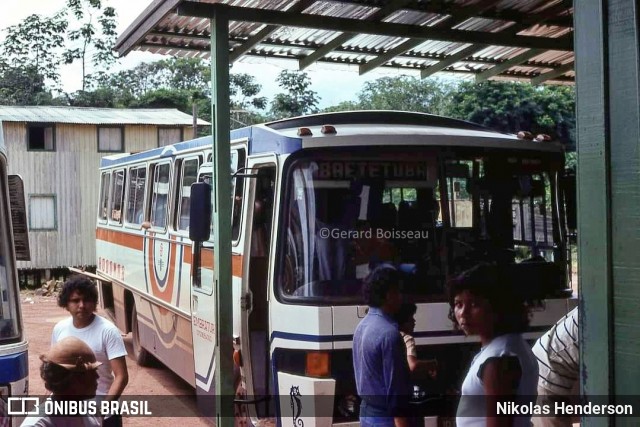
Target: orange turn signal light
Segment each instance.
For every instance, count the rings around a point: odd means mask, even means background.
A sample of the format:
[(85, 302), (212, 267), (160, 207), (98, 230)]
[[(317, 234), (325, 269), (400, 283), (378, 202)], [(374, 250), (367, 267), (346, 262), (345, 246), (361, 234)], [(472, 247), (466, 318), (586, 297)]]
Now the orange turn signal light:
[(307, 376), (316, 377), (330, 377), (330, 356), (328, 352), (320, 351), (308, 351), (306, 354), (305, 373)]
[(300, 127), (297, 132), (297, 136), (311, 136), (313, 135), (311, 130), (309, 128), (305, 127)]
[(321, 128), (321, 133), (324, 134), (336, 134), (337, 132), (336, 128), (334, 126), (328, 125), (323, 125)]

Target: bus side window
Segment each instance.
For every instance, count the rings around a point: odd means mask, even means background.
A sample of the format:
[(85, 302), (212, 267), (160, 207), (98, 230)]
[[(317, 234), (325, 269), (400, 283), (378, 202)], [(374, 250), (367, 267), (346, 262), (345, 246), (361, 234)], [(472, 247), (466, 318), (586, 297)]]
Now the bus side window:
[(105, 221), (107, 220), (108, 212), (109, 188), (111, 175), (107, 172), (101, 174), (100, 196), (99, 201), (100, 205), (99, 206), (98, 219)]
[(122, 223), (122, 211), (124, 199), (125, 171), (123, 170), (118, 170), (113, 173), (113, 179), (114, 185), (112, 186), (111, 203), (111, 213), (110, 218), (111, 220), (120, 224)]
[(127, 207), (125, 219), (128, 223), (137, 224), (141, 224), (144, 220), (144, 201), (146, 178), (146, 167), (130, 168), (129, 175), (129, 181), (127, 195)]
[(176, 230), (188, 230), (190, 213), (190, 195), (191, 185), (197, 181), (197, 174), (200, 162), (200, 158), (183, 160), (180, 167), (180, 180), (178, 200), (178, 213), (176, 216), (177, 219)]
[(150, 219), (153, 227), (158, 228), (166, 228), (167, 220), (167, 209), (169, 190), (169, 185), (170, 163), (165, 163), (163, 164), (157, 164), (153, 166), (153, 179), (151, 205), (151, 217)]
[[(241, 226), (242, 200), (244, 184), (244, 178), (233, 177), (232, 180), (232, 240), (237, 241), (239, 237)], [(231, 173), (233, 174), (245, 166), (246, 155), (244, 147), (231, 151)]]

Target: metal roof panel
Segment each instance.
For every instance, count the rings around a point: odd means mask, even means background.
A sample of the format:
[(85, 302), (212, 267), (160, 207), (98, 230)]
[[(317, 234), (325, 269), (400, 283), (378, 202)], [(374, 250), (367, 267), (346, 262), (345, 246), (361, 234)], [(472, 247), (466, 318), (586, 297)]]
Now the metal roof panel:
[[(176, 109), (125, 109), (57, 106), (0, 106), (0, 121), (9, 122), (29, 122), (83, 124), (112, 125), (145, 125), (188, 126), (193, 124), (193, 117)], [(198, 125), (210, 125), (205, 121), (198, 118)]]
[[(117, 47), (122, 54), (132, 49), (182, 56), (209, 57), (210, 7), (230, 6), (230, 48), (243, 54), (302, 60), (324, 46), (332, 46), (322, 55), (307, 62), (305, 66), (317, 61), (362, 65), (375, 59), (382, 67), (425, 68), (435, 65), (441, 70), (473, 73), (497, 65), (530, 49), (540, 50), (535, 60), (540, 67), (555, 71), (562, 63), (572, 62), (572, 3), (565, 0), (461, 0), (430, 2), (419, 0), (398, 0), (394, 2), (374, 0), (202, 0), (197, 2), (186, 0), (155, 0), (117, 42)], [(504, 76), (528, 77), (515, 65), (500, 72)], [(244, 42), (260, 33), (261, 40), (245, 47)], [(568, 70), (558, 81), (572, 80), (573, 73)], [(524, 59), (522, 66), (532, 66), (531, 59)], [(399, 49), (408, 39), (407, 50)], [(195, 16), (179, 16), (177, 12)], [(383, 62), (376, 58), (385, 54)], [(335, 47), (334, 40), (341, 40)], [(448, 61), (443, 65), (436, 62)], [(308, 19), (317, 16), (322, 19)]]

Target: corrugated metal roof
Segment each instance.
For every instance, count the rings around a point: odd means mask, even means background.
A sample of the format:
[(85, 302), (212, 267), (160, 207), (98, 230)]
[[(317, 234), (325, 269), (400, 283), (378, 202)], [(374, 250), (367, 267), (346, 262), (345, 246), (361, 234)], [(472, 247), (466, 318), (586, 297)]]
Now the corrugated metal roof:
[[(193, 124), (193, 117), (176, 109), (126, 109), (58, 106), (0, 106), (0, 121), (9, 122), (32, 122), (55, 123), (113, 125), (157, 125), (188, 126)], [(198, 125), (210, 125), (206, 121), (198, 119)]]
[(478, 79), (507, 77), (538, 82), (571, 83), (575, 76), (569, 65), (573, 63), (573, 4), (571, 0), (396, 0), (392, 1), (368, 0), (154, 0), (118, 40), (116, 47), (122, 55), (133, 49), (177, 56), (208, 57), (210, 53), (210, 18), (216, 10), (226, 9), (230, 17), (229, 40), (232, 62), (245, 55), (283, 58), (297, 60), (302, 70), (316, 61), (359, 65), (361, 74), (380, 66), (421, 70), (423, 78), (439, 71), (475, 74)]

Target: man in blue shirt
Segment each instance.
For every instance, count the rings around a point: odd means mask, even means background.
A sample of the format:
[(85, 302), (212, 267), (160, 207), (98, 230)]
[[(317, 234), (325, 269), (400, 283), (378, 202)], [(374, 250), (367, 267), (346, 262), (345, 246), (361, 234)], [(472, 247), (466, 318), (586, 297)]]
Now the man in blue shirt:
[(365, 280), (365, 299), (370, 308), (366, 316), (356, 328), (353, 345), (353, 361), (357, 390), (362, 400), (360, 411), (360, 423), (362, 427), (405, 427), (409, 424), (406, 418), (408, 402), (411, 391), (408, 366), (405, 351), (405, 346), (393, 317), (400, 307), (402, 300), (399, 289), (399, 272), (390, 264), (384, 264), (377, 267)]

